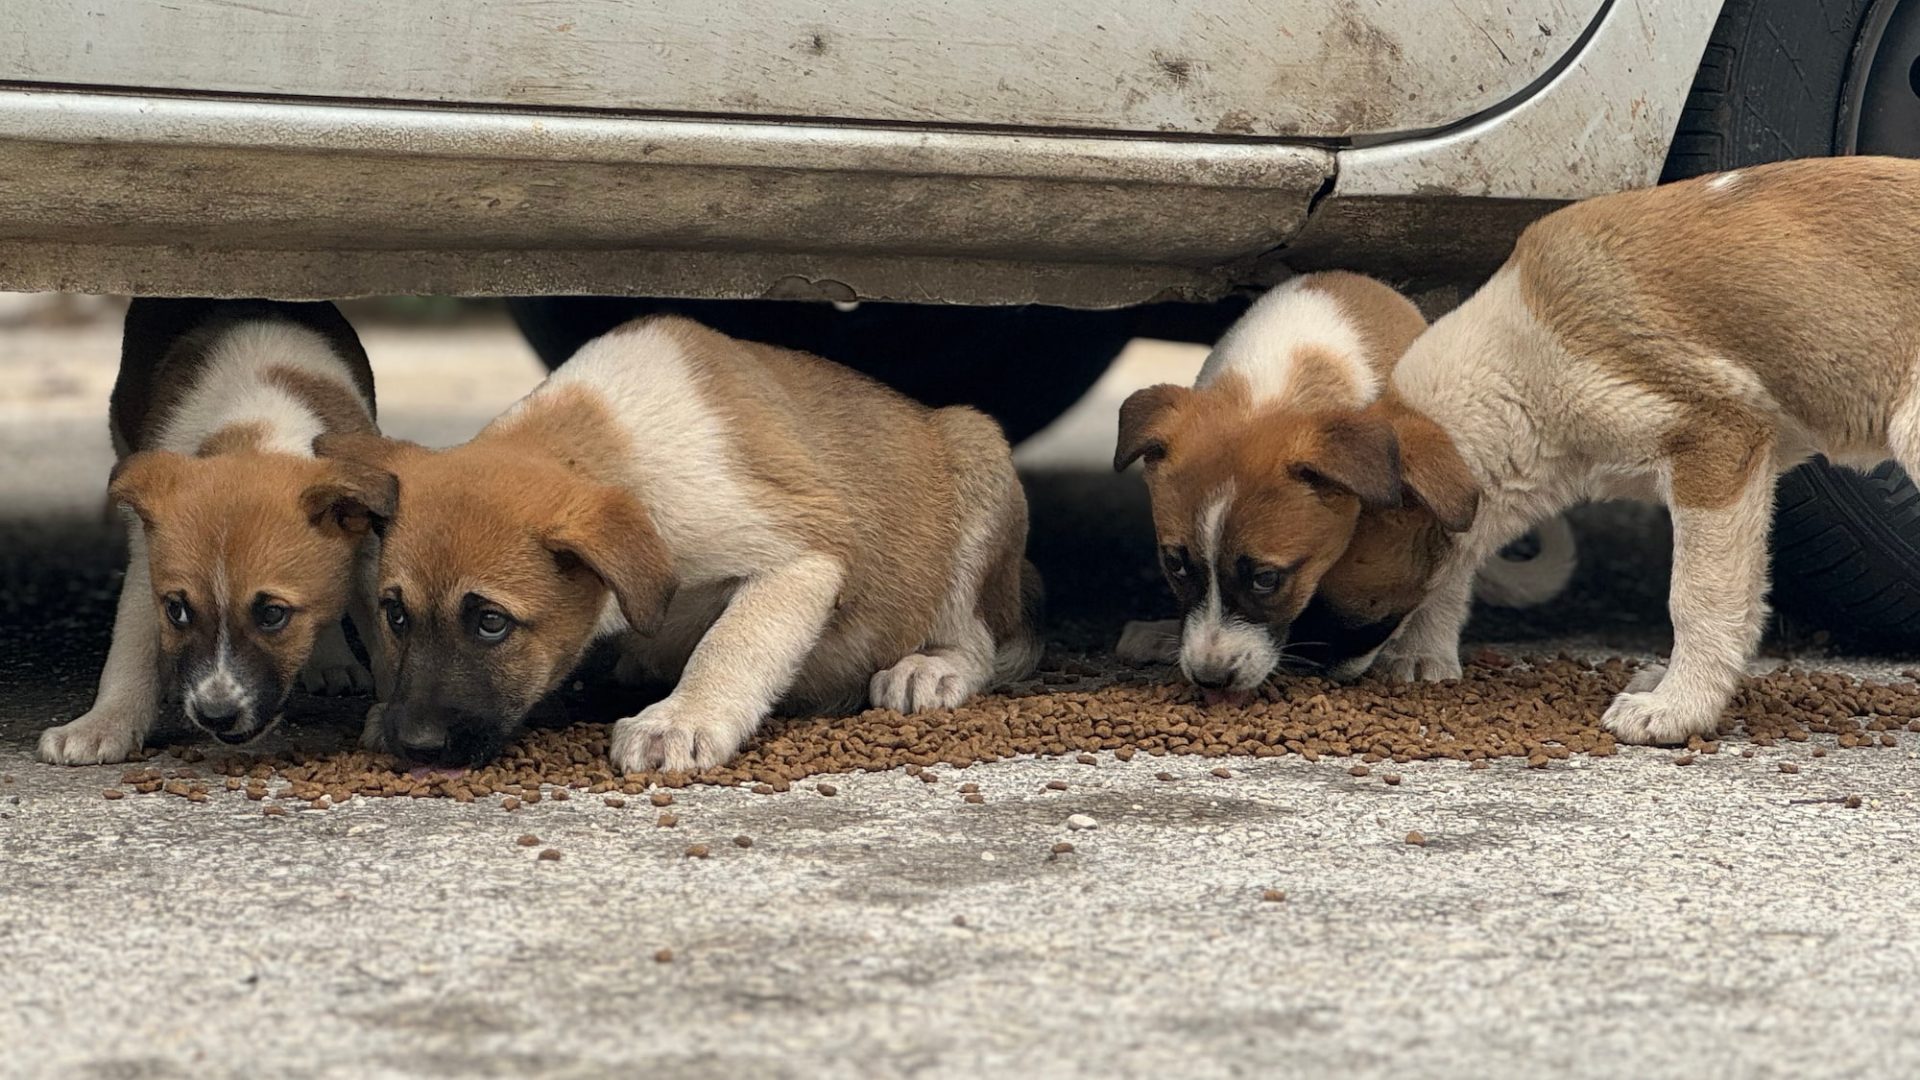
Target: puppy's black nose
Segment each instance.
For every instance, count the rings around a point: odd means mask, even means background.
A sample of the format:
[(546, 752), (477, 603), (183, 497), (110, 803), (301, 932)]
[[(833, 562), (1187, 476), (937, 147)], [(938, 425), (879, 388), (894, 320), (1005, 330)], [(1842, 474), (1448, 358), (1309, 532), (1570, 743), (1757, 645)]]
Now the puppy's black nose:
[(448, 742), (448, 730), (444, 724), (411, 710), (406, 710), (391, 704), (385, 714), (395, 749), (404, 756), (419, 761), (432, 761), (438, 759), (446, 750)]
[(1220, 672), (1209, 671), (1192, 673), (1192, 682), (1201, 688), (1212, 690), (1222, 690), (1232, 685), (1234, 672), (1231, 668)]

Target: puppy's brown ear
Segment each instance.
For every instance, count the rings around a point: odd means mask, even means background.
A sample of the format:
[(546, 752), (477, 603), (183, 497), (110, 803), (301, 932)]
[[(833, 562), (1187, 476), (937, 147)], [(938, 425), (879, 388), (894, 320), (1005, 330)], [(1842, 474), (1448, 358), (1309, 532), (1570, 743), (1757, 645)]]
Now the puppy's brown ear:
[(322, 459), (318, 476), (301, 493), (300, 506), (314, 525), (335, 527), (350, 536), (361, 536), (393, 517), (397, 508), (399, 485), (395, 475), (381, 468), (350, 458)]
[(393, 472), (398, 464), (413, 456), (427, 452), (425, 448), (414, 442), (389, 438), (370, 432), (321, 434), (314, 439), (312, 449), (317, 457), (351, 461), (387, 472)]
[(1123, 471), (1135, 460), (1145, 457), (1150, 466), (1165, 455), (1166, 447), (1156, 430), (1158, 423), (1171, 408), (1185, 401), (1191, 391), (1184, 387), (1172, 384), (1161, 384), (1137, 390), (1127, 398), (1120, 410), (1114, 466), (1116, 472)]
[(631, 628), (643, 635), (657, 632), (678, 584), (670, 553), (654, 528), (649, 512), (631, 494), (615, 488), (605, 487), (582, 493), (543, 538), (564, 570), (580, 570), (594, 574), (613, 594)]
[(1433, 421), (1417, 414), (1403, 413), (1395, 418), (1394, 427), (1402, 447), (1404, 478), (1409, 502), (1430, 511), (1448, 532), (1464, 533), (1472, 524), (1477, 513), (1479, 498), (1478, 485), (1450, 437)]
[(1404, 498), (1399, 444), (1392, 426), (1383, 419), (1369, 414), (1335, 415), (1318, 421), (1312, 456), (1292, 466), (1292, 474), (1324, 493), (1341, 493), (1356, 496), (1366, 509), (1383, 509), (1401, 506)]
[(182, 455), (167, 451), (143, 451), (132, 454), (118, 462), (110, 474), (108, 492), (110, 500), (133, 511), (147, 529), (152, 529), (171, 495), (177, 491), (191, 462)]

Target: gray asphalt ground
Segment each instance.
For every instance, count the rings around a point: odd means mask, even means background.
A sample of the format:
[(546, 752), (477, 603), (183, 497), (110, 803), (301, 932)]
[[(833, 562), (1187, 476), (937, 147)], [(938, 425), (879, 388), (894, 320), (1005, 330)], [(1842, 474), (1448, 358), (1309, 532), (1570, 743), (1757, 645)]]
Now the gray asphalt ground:
[[(1023, 760), (966, 769), (987, 800), (964, 805), (951, 769), (931, 786), (897, 772), (836, 778), (837, 796), (693, 788), (677, 793), (678, 828), (583, 797), (504, 812), (496, 804), (357, 799), (339, 809), (268, 818), (242, 797), (101, 799), (121, 769), (44, 767), (28, 755), (40, 728), (85, 710), (107, 639), (120, 549), (100, 510), (115, 328), (93, 321), (72, 327), (0, 326), (0, 989), (0, 1074), (24, 1076), (998, 1076), (1911, 1076), (1920, 1072), (1920, 919), (1914, 901), (1920, 794), (1913, 748), (1811, 757), (1813, 742), (1740, 758), (1741, 740), (1683, 770), (1657, 750), (1529, 769), (1412, 763), (1398, 788), (1348, 776), (1346, 761), (1238, 760), (1223, 781), (1203, 759)], [(1136, 478), (1104, 472), (1113, 406), (1130, 386), (1189, 375), (1196, 352), (1145, 344), (1131, 352), (1079, 413), (1022, 450), (1036, 516), (1034, 548), (1056, 602), (1055, 649), (1075, 654), (1108, 644), (1123, 618), (1161, 606)], [(1516, 651), (1648, 652), (1662, 644), (1663, 524), (1646, 511), (1581, 514), (1590, 557), (1571, 595), (1541, 611), (1484, 614), (1473, 635)], [(538, 378), (531, 359), (501, 323), (444, 328), (367, 327), (389, 431), (430, 441), (457, 440)], [(291, 738), (319, 746), (345, 737), (351, 716), (298, 701)], [(1793, 661), (1877, 673), (1903, 664), (1797, 654)]]

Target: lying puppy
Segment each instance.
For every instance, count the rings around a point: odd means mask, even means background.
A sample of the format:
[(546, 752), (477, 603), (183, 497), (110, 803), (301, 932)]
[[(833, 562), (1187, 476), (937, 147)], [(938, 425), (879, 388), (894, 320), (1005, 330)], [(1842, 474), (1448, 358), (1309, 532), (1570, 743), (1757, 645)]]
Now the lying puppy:
[[(1162, 566), (1184, 613), (1179, 620), (1127, 623), (1116, 652), (1130, 663), (1179, 661), (1186, 678), (1211, 693), (1244, 694), (1263, 682), (1283, 658), (1319, 663), (1362, 628), (1348, 627), (1309, 604), (1325, 575), (1341, 576), (1340, 557), (1352, 542), (1358, 550), (1348, 562), (1370, 562), (1372, 538), (1364, 524), (1370, 515), (1401, 512), (1404, 495), (1391, 429), (1357, 412), (1377, 396), (1396, 360), (1427, 325), (1417, 308), (1392, 288), (1357, 274), (1329, 272), (1295, 278), (1264, 295), (1227, 332), (1206, 359), (1192, 389), (1163, 384), (1135, 392), (1121, 408), (1115, 469), (1143, 458)], [(1491, 564), (1489, 592), (1510, 603), (1538, 602), (1557, 592), (1572, 569), (1571, 536), (1563, 525), (1543, 535), (1542, 555), (1531, 563)]]
[[(1669, 668), (1644, 670), (1604, 713), (1604, 725), (1626, 742), (1674, 743), (1713, 732), (1758, 642), (1765, 611), (1767, 543), (1776, 475), (1815, 454), (1859, 468), (1891, 458), (1920, 473), (1920, 397), (1914, 351), (1920, 340), (1920, 162), (1864, 157), (1785, 162), (1590, 200), (1546, 216), (1523, 234), (1511, 258), (1488, 284), (1419, 339), (1394, 371), (1390, 391), (1373, 411), (1398, 431), (1405, 472), (1446, 493), (1439, 513), (1410, 513), (1389, 546), (1402, 553), (1346, 598), (1380, 603), (1398, 628), (1377, 665), (1398, 678), (1443, 679), (1460, 674), (1459, 641), (1474, 570), (1487, 556), (1534, 521), (1588, 497), (1656, 497), (1670, 506), (1675, 531), (1670, 610), (1676, 636)], [(1361, 670), (1370, 657), (1347, 657), (1346, 671)]]
[(373, 384), (367, 357), (350, 326), (331, 305), (230, 301), (134, 300), (126, 317), (121, 366), (111, 398), (110, 425), (118, 461), (109, 486), (110, 497), (128, 511), (130, 559), (94, 707), (74, 721), (43, 732), (38, 749), (42, 760), (66, 764), (119, 762), (141, 747), (156, 717), (166, 677), (180, 693), (187, 718), (225, 744), (245, 743), (272, 726), (297, 676), (312, 691), (335, 692), (367, 688), (367, 677), (342, 636), (342, 614), (353, 607), (372, 638), (371, 602), (353, 588), (372, 513), (391, 511), (390, 479), (349, 464), (317, 461), (309, 449), (316, 435), (374, 430)]
[(955, 706), (992, 685), (1030, 673), (1040, 650), (1032, 625), (1039, 581), (1025, 561), (1026, 502), (998, 426), (970, 408), (927, 409), (854, 373), (809, 355), (730, 339), (684, 319), (663, 317), (632, 322), (588, 344), (542, 385), (462, 447), (439, 452), (365, 435), (322, 439), (319, 451), (397, 475), (401, 506), (384, 529), (379, 590), (398, 675), (382, 721), (388, 748), (417, 761), (475, 762), (497, 754), (531, 708), (572, 672), (596, 638), (619, 634), (632, 666), (678, 683), (671, 695), (615, 725), (610, 756), (620, 771), (693, 770), (725, 763), (773, 710), (846, 711), (866, 702), (903, 711)]

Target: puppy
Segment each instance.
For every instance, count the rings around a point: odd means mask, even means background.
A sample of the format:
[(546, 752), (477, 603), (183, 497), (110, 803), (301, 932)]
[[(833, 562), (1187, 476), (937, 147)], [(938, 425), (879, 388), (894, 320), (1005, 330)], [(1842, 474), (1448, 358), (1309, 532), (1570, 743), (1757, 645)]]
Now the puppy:
[[(1211, 694), (1242, 695), (1265, 681), (1283, 657), (1313, 663), (1330, 656), (1336, 644), (1372, 627), (1346, 627), (1309, 604), (1368, 514), (1399, 513), (1405, 497), (1391, 428), (1359, 411), (1376, 397), (1396, 360), (1427, 325), (1417, 308), (1389, 286), (1352, 273), (1329, 272), (1295, 278), (1261, 297), (1210, 352), (1191, 390), (1171, 385), (1150, 386), (1131, 395), (1121, 409), (1115, 470), (1143, 458), (1162, 568), (1182, 608), (1181, 620), (1127, 623), (1116, 652), (1129, 663), (1178, 661), (1187, 678)], [(1571, 569), (1571, 536), (1563, 529), (1544, 534), (1542, 556), (1531, 563), (1491, 565), (1497, 597), (1514, 603), (1537, 602), (1558, 591)], [(1372, 559), (1371, 541), (1363, 527), (1355, 558)]]
[(773, 710), (833, 713), (872, 703), (902, 711), (955, 706), (994, 684), (1024, 676), (1036, 666), (1038, 578), (1024, 560), (1026, 505), (1006, 441), (993, 421), (968, 408), (926, 409), (859, 375), (809, 355), (731, 339), (681, 318), (659, 317), (630, 323), (596, 340), (469, 443), (441, 453), (365, 435), (322, 439), (320, 452), (397, 476), (401, 505), (384, 528), (379, 591), (396, 672), (382, 727), (390, 749), (420, 762), (476, 762), (496, 754), (532, 707), (573, 670), (596, 638), (620, 635), (628, 669), (678, 683), (670, 695), (615, 726), (610, 757), (620, 771), (693, 770), (725, 763)]
[[(1668, 668), (1645, 670), (1606, 710), (1603, 724), (1625, 742), (1672, 743), (1713, 732), (1756, 646), (1765, 613), (1767, 542), (1776, 474), (1817, 453), (1846, 466), (1869, 467), (1890, 457), (1920, 473), (1920, 390), (1914, 350), (1920, 338), (1920, 162), (1863, 157), (1785, 162), (1590, 200), (1548, 215), (1523, 233), (1511, 258), (1489, 283), (1410, 346), (1373, 414), (1395, 427), (1407, 477), (1421, 476), (1441, 496), (1395, 522), (1378, 543), (1394, 551), (1336, 602), (1377, 604), (1372, 613), (1400, 624), (1376, 664), (1397, 678), (1444, 679), (1460, 674), (1459, 641), (1474, 569), (1532, 521), (1588, 497), (1654, 497), (1670, 506), (1674, 527), (1670, 611), (1676, 636)], [(1361, 670), (1371, 658), (1356, 653), (1344, 667)]]
[(110, 428), (118, 460), (109, 484), (110, 497), (127, 511), (130, 557), (94, 707), (74, 721), (43, 732), (38, 748), (41, 759), (65, 765), (123, 761), (143, 744), (168, 685), (180, 693), (187, 719), (225, 744), (245, 743), (272, 726), (297, 676), (313, 692), (366, 689), (368, 674), (355, 660), (342, 633), (342, 613), (355, 607), (371, 640), (371, 599), (356, 603), (356, 566), (365, 552), (371, 513), (391, 511), (391, 479), (346, 463), (317, 461), (309, 448), (317, 435), (374, 430), (373, 384), (368, 360), (353, 330), (330, 304), (133, 300), (125, 325), (121, 366), (111, 398)]

